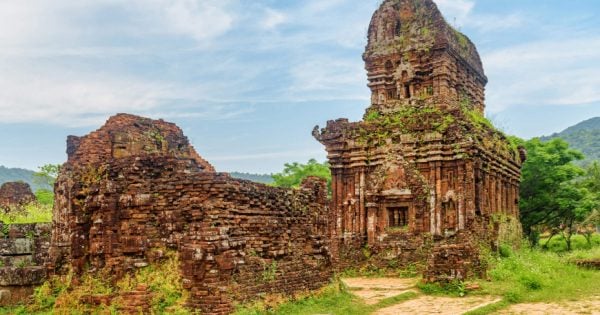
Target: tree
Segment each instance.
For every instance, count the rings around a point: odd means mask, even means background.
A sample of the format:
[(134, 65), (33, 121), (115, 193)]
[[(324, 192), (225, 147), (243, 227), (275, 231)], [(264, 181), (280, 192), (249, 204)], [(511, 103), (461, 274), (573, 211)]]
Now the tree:
[(582, 185), (588, 189), (591, 194), (591, 198), (593, 198), (594, 208), (587, 216), (580, 226), (578, 232), (584, 236), (589, 246), (591, 246), (591, 238), (593, 234), (600, 225), (600, 162), (595, 161), (586, 168), (586, 175), (582, 181)]
[(556, 228), (562, 225), (571, 227), (565, 236), (572, 234), (574, 224), (589, 209), (589, 190), (576, 184), (575, 179), (584, 174), (582, 169), (571, 162), (583, 159), (583, 154), (570, 148), (566, 142), (560, 139), (554, 139), (547, 142), (543, 142), (536, 138), (524, 143), (528, 156), (522, 170), (520, 207), (521, 219), (524, 231), (532, 245), (536, 245), (539, 237), (539, 227), (543, 225)]
[[(33, 182), (43, 187), (53, 187), (56, 180), (60, 171), (60, 164), (47, 164), (39, 167), (39, 171), (34, 173)], [(51, 189), (44, 188), (42, 189), (38, 189), (35, 193), (37, 200), (42, 204), (46, 204), (51, 205), (54, 201), (54, 195)]]
[(302, 180), (310, 176), (314, 176), (326, 179), (329, 187), (331, 187), (331, 173), (328, 163), (319, 163), (314, 159), (310, 159), (307, 164), (303, 164), (295, 162), (293, 163), (286, 163), (283, 172), (279, 173), (273, 175), (274, 182), (273, 185), (279, 187), (289, 187), (287, 188), (297, 187), (301, 184)]
[(590, 191), (596, 195), (596, 197), (600, 198), (600, 164), (597, 160), (592, 163), (586, 169), (586, 175), (584, 179), (583, 178), (583, 183)]
[(45, 186), (53, 187), (60, 170), (61, 165), (57, 164), (47, 164), (39, 167), (39, 171), (34, 173), (33, 181), (37, 184)]

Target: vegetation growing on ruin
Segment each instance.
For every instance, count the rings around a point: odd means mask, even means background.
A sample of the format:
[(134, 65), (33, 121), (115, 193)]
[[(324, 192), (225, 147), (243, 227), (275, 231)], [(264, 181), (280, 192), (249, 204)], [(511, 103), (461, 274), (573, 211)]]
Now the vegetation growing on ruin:
[[(408, 104), (404, 101), (397, 101), (397, 104), (393, 104), (394, 110), (389, 112), (382, 112), (372, 107), (365, 115), (364, 123), (357, 125), (353, 131), (353, 136), (359, 145), (380, 147), (386, 145), (390, 140), (394, 143), (399, 143), (402, 136), (410, 136), (417, 142), (424, 142), (427, 138), (437, 135), (444, 135), (446, 139), (462, 140), (464, 142), (477, 142), (486, 150), (498, 153), (505, 157), (514, 158), (519, 156), (518, 143), (494, 127), (493, 123), (474, 108), (469, 99), (465, 96), (448, 110), (442, 109), (428, 101), (424, 95), (420, 99), (414, 100), (415, 104)], [(460, 143), (455, 152), (459, 154), (469, 154), (461, 151)]]
[[(62, 276), (53, 276), (35, 290), (32, 303), (4, 310), (0, 309), (0, 314), (56, 314), (118, 314), (120, 306), (127, 302), (118, 294), (131, 291), (141, 284), (147, 286), (152, 295), (152, 299), (150, 304), (152, 313), (157, 314), (193, 314), (183, 307), (189, 293), (182, 288), (182, 281), (179, 270), (179, 258), (175, 252), (164, 251), (164, 256), (162, 261), (137, 270), (132, 274), (128, 274), (113, 285), (114, 276), (106, 271), (94, 272), (87, 272), (77, 278), (72, 272)], [(111, 303), (101, 303), (97, 305), (89, 302), (92, 297), (104, 297)]]

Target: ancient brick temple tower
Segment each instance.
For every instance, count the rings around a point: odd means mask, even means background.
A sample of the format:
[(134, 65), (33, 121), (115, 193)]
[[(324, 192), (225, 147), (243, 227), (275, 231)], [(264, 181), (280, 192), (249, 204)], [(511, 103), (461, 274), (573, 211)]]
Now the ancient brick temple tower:
[(488, 228), (493, 217), (518, 218), (518, 199), (520, 170), (523, 154), (484, 118), (484, 90), (487, 80), (476, 48), (468, 38), (448, 25), (432, 0), (386, 0), (374, 14), (368, 30), (368, 44), (363, 56), (368, 74), (368, 85), (372, 92), (371, 103), (361, 122), (352, 123), (345, 119), (329, 121), (324, 129), (315, 128), (313, 135), (326, 146), (333, 176), (332, 219), (335, 225), (333, 237), (338, 240), (341, 261), (356, 252), (349, 249), (367, 245), (403, 262), (417, 260), (430, 252), (417, 249), (429, 248), (426, 239), (442, 242), (466, 231), (496, 241), (501, 233), (497, 225)]

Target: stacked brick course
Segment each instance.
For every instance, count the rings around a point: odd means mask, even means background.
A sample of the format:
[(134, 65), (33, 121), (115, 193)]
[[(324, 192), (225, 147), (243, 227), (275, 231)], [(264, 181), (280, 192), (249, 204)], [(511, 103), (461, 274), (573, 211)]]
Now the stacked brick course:
[(283, 189), (231, 178), (228, 174), (215, 173), (213, 168), (193, 151), (178, 128), (171, 124), (128, 115), (118, 115), (109, 119), (105, 126), (85, 137), (69, 139), (69, 160), (62, 168), (55, 188), (56, 199), (49, 269), (56, 273), (70, 268), (79, 273), (85, 270), (107, 270), (117, 278), (130, 271), (147, 266), (159, 249), (173, 249), (179, 251), (184, 287), (190, 291), (189, 307), (213, 314), (225, 314), (231, 311), (234, 302), (242, 302), (267, 293), (291, 293), (313, 289), (328, 283), (332, 270), (329, 249), (326, 193), (325, 182), (309, 179), (300, 190)]

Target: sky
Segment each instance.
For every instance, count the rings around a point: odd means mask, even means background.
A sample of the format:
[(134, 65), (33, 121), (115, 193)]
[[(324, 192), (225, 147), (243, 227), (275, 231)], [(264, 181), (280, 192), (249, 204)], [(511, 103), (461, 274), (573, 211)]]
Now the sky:
[[(325, 160), (325, 148), (310, 136), (313, 127), (341, 117), (359, 121), (369, 103), (369, 92), (362, 58), (369, 21), (381, 0), (0, 0), (0, 165), (33, 169), (45, 164), (65, 162), (66, 135), (84, 135), (100, 127), (111, 115), (124, 112), (174, 122), (181, 127), (199, 153), (221, 171), (268, 173), (281, 171), (285, 162), (305, 162), (311, 158)], [(489, 81), (486, 91), (486, 115), (504, 132), (526, 138), (552, 134), (586, 119), (600, 115), (600, 0), (435, 0), (448, 22), (466, 34), (477, 45)]]

